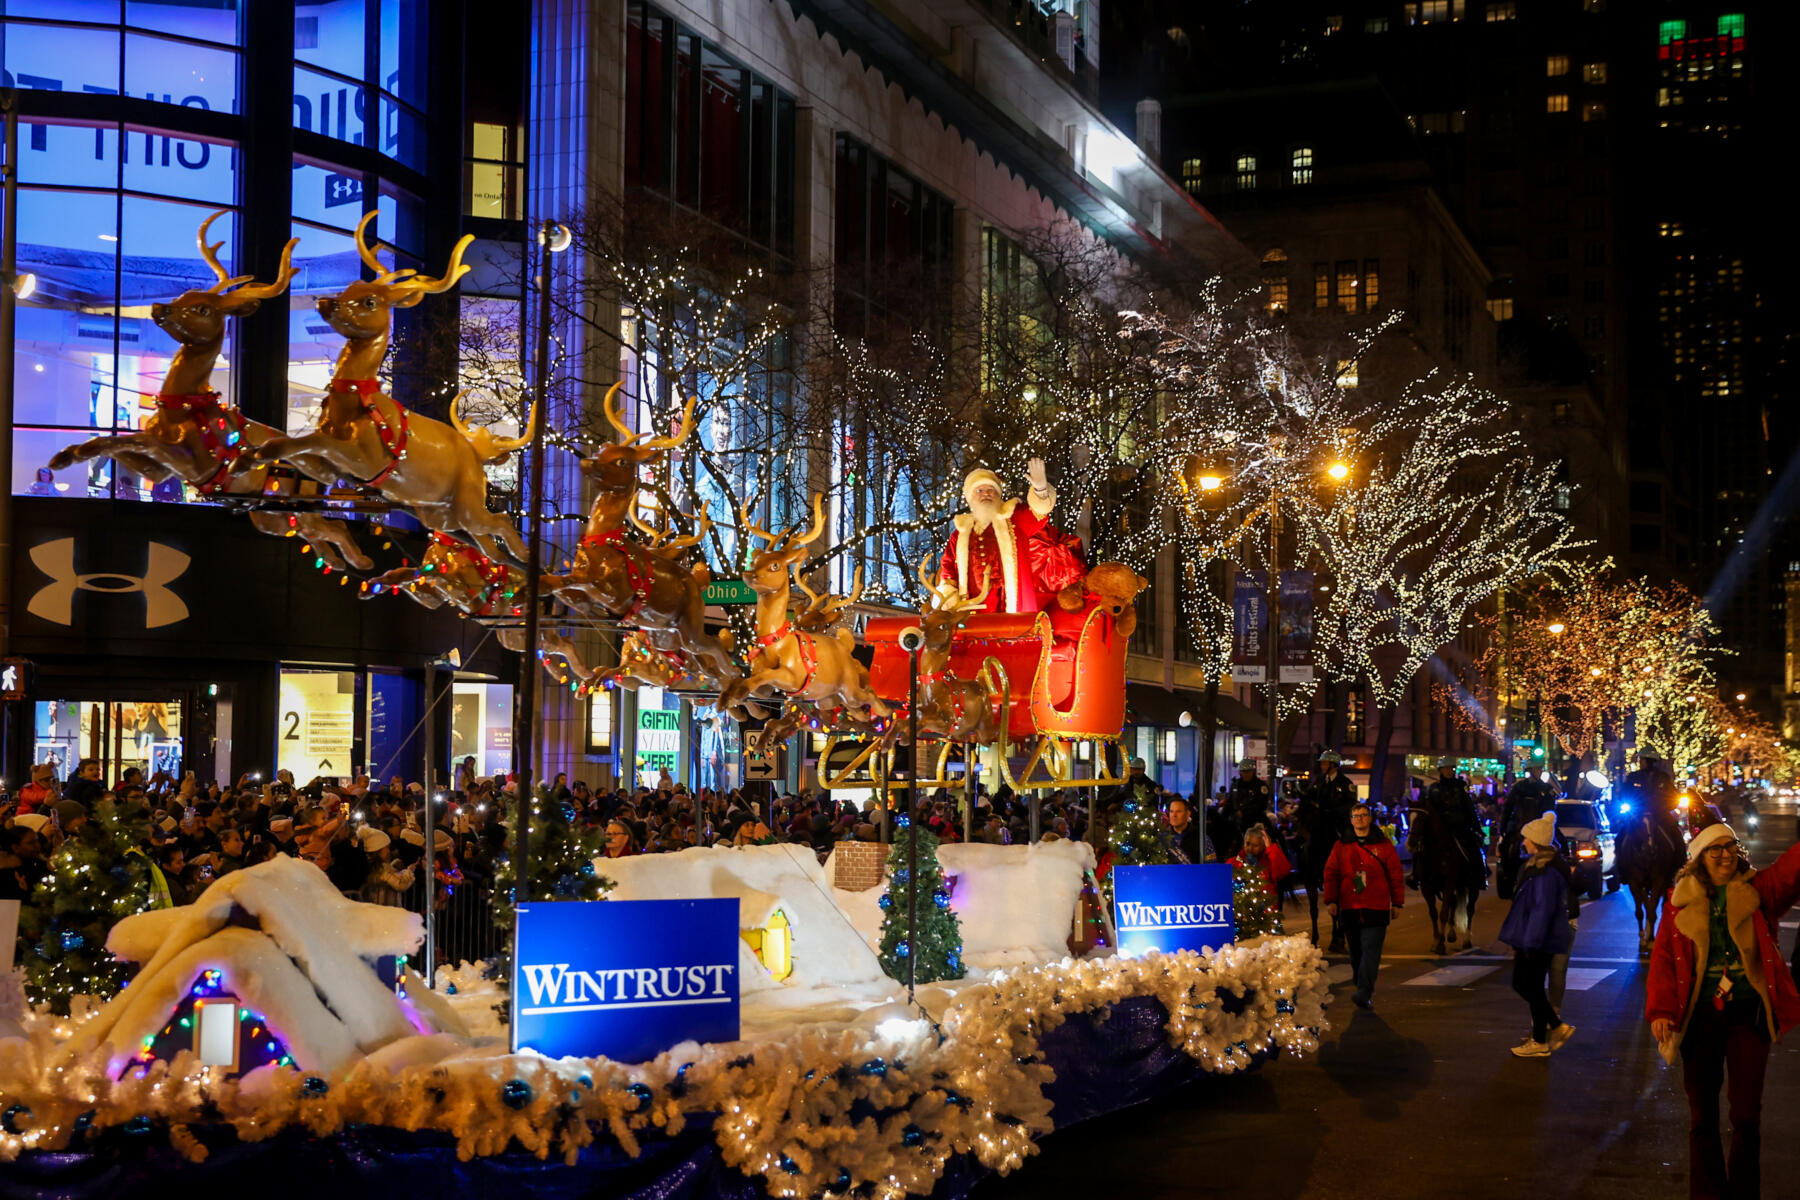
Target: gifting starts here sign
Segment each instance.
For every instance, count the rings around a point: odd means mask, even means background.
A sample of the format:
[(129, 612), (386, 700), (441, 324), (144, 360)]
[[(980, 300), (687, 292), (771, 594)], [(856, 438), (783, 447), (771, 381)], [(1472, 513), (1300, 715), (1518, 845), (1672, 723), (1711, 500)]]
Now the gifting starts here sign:
[(1112, 873), (1119, 953), (1134, 956), (1150, 950), (1215, 950), (1235, 940), (1232, 869), (1227, 863), (1116, 867)]
[(730, 1041), (739, 1038), (738, 899), (719, 899), (528, 903), (518, 906), (512, 977), (512, 1050), (530, 1049), (550, 1057), (603, 1057), (641, 1063), (683, 1040)]

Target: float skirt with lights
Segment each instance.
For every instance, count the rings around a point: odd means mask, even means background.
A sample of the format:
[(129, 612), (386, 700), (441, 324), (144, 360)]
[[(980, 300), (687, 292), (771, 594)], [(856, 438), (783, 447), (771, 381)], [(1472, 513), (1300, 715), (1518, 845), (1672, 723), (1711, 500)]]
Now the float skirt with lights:
[[(361, 1058), (328, 1077), (276, 1063), (238, 1081), (185, 1050), (123, 1070), (105, 1046), (68, 1057), (68, 1019), (24, 1014), (24, 1038), (0, 1043), (0, 1167), (10, 1194), (108, 1197), (166, 1195), (171, 1185), (268, 1187), (268, 1180), (361, 1197), (424, 1184), (435, 1194), (476, 1196), (504, 1187), (543, 1196), (963, 1196), (985, 1175), (1017, 1168), (1051, 1130), (1151, 1098), (1200, 1075), (1244, 1072), (1283, 1050), (1298, 1055), (1315, 1050), (1327, 1000), (1320, 953), (1303, 938), (1270, 938), (1217, 951), (1074, 960), (1002, 970), (942, 994), (935, 1020), (888, 1017), (874, 1026), (805, 1026), (786, 1036), (704, 1046), (686, 1043), (644, 1064), (507, 1054), (504, 1046), (446, 1034), (412, 1036)], [(229, 982), (201, 975), (204, 993)]]

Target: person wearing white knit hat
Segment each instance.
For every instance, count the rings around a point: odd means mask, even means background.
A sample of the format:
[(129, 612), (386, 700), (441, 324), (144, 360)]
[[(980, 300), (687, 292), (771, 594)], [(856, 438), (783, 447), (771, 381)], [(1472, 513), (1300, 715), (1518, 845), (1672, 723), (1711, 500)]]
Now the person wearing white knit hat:
[(1516, 950), (1512, 987), (1527, 1003), (1532, 1017), (1532, 1036), (1511, 1050), (1518, 1057), (1543, 1058), (1560, 1048), (1576, 1030), (1559, 1016), (1547, 995), (1547, 982), (1554, 955), (1570, 953), (1574, 938), (1573, 922), (1569, 920), (1568, 882), (1556, 868), (1556, 813), (1548, 810), (1520, 830), (1528, 858), (1517, 875), (1512, 905), (1498, 937)]
[(1048, 481), (1043, 460), (1034, 458), (1028, 465), (1030, 488), (1023, 506), (1018, 498), (1004, 499), (1001, 477), (988, 468), (977, 468), (966, 475), (962, 494), (970, 510), (954, 518), (954, 530), (940, 560), (939, 580), (954, 585), (969, 597), (985, 594), (983, 605), (988, 612), (1037, 612), (1053, 601), (1058, 590), (1085, 577), (1085, 567), (1074, 549), (1048, 521), (1057, 493)]
[[(1666, 1062), (1681, 1061), (1690, 1114), (1690, 1190), (1692, 1195), (1756, 1196), (1760, 1187), (1760, 1121), (1763, 1084), (1772, 1042), (1800, 1022), (1800, 992), (1781, 954), (1778, 939), (1779, 918), (1800, 898), (1800, 844), (1790, 847), (1774, 864), (1760, 871), (1752, 868), (1732, 827), (1719, 821), (1699, 830), (1688, 845), (1688, 862), (1671, 890), (1652, 950), (1647, 978), (1646, 1017)], [(1720, 1087), (1727, 1087), (1733, 1128), (1728, 1156), (1720, 1134)]]

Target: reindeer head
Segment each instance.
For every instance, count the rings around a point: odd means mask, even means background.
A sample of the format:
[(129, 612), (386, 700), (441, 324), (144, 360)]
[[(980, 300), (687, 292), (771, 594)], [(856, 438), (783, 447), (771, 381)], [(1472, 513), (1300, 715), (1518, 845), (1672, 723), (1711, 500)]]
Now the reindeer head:
[(967, 597), (954, 583), (938, 582), (935, 578), (936, 559), (932, 558), (921, 562), (918, 572), (925, 600), (921, 612), (921, 628), (925, 635), (924, 655), (948, 655), (954, 634), (973, 613), (983, 610), (992, 589), (991, 572), (984, 572), (982, 591), (975, 597)]
[(209, 216), (199, 227), (197, 241), (202, 257), (217, 276), (217, 282), (208, 289), (186, 291), (170, 302), (153, 304), (150, 311), (152, 321), (182, 345), (196, 347), (214, 344), (222, 340), (227, 316), (248, 316), (257, 310), (262, 299), (271, 298), (284, 292), (295, 271), (289, 263), (298, 239), (290, 239), (284, 247), (276, 280), (267, 284), (250, 284), (251, 276), (230, 277), (216, 256), (224, 241), (209, 244), (206, 239), (210, 225), (228, 210), (221, 210)]
[(740, 527), (747, 537), (753, 535), (768, 544), (754, 553), (742, 576), (743, 580), (760, 596), (783, 593), (790, 587), (790, 570), (807, 556), (807, 547), (821, 536), (826, 525), (822, 507), (822, 494), (815, 494), (813, 505), (814, 520), (810, 529), (803, 536), (797, 527), (787, 529), (778, 536), (756, 525), (746, 508), (739, 507)]
[(690, 398), (684, 410), (680, 425), (673, 435), (666, 437), (650, 437), (630, 430), (617, 408), (617, 399), (623, 385), (616, 382), (607, 392), (603, 402), (604, 416), (621, 437), (622, 441), (604, 446), (596, 456), (581, 460), (580, 468), (605, 491), (633, 491), (636, 487), (638, 468), (656, 455), (677, 448), (694, 430), (693, 414), (698, 397)]
[(334, 297), (319, 297), (316, 301), (317, 310), (337, 333), (351, 341), (362, 341), (385, 336), (388, 332), (393, 309), (415, 306), (427, 294), (444, 292), (453, 286), (470, 269), (460, 261), (473, 236), (465, 235), (455, 244), (444, 275), (435, 279), (420, 276), (411, 268), (389, 271), (376, 255), (383, 246), (369, 247), (365, 240), (366, 228), (377, 214), (370, 211), (359, 223), (355, 232), (355, 243), (361, 259), (377, 275), (374, 281), (355, 281)]

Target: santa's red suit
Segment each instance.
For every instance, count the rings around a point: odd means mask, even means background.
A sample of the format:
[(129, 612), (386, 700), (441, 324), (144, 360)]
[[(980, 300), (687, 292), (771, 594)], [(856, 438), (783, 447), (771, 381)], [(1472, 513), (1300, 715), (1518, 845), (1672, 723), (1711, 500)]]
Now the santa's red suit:
[[(1044, 497), (1032, 492), (1024, 505), (1017, 498), (1003, 501), (995, 518), (984, 528), (976, 529), (974, 513), (959, 514), (940, 563), (940, 579), (956, 585), (965, 595), (974, 597), (984, 591), (984, 580), (992, 580), (984, 606), (988, 612), (1039, 612), (1054, 602), (1057, 591), (1086, 577), (1078, 552), (1079, 542), (1064, 537), (1047, 519), (1056, 499), (1053, 488)], [(999, 479), (989, 471), (976, 471), (965, 482), (965, 498), (983, 482), (999, 488)]]

